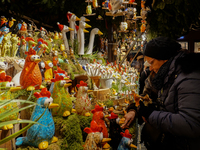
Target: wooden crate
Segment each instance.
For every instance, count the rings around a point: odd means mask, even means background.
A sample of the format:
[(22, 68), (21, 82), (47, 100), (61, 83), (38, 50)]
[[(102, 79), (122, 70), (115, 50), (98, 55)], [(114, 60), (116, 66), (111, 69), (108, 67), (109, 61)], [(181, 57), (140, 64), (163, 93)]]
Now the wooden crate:
[(119, 99), (113, 100), (113, 105), (115, 105), (124, 104), (125, 102), (125, 98), (121, 98)]
[(106, 94), (110, 94), (110, 89), (100, 89), (98, 90), (94, 90), (94, 95), (95, 95), (97, 100), (106, 101), (107, 100), (106, 96), (108, 95)]

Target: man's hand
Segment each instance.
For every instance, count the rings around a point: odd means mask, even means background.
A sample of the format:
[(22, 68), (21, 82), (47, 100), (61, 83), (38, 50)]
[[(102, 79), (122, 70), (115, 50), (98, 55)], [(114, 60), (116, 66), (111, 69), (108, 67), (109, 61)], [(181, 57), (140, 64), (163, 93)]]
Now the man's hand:
[(124, 117), (125, 117), (125, 123), (120, 127), (122, 128), (129, 127), (133, 120), (134, 120), (136, 112), (133, 110), (129, 111)]

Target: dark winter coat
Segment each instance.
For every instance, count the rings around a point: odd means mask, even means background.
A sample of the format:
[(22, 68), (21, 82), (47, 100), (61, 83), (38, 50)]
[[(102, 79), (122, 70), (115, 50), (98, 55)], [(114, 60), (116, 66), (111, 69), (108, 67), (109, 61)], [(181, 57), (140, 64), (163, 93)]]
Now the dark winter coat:
[(185, 54), (181, 51), (172, 61), (168, 72), (164, 78), (164, 83), (161, 89), (159, 90), (158, 95), (159, 100), (162, 107), (162, 111), (153, 111), (148, 119), (149, 124), (165, 133), (169, 133), (172, 135), (167, 145), (171, 145), (175, 149), (182, 149), (195, 150), (200, 149), (200, 69), (198, 69), (199, 65), (197, 65), (197, 61), (193, 61), (195, 55), (191, 54), (189, 57), (185, 57)]

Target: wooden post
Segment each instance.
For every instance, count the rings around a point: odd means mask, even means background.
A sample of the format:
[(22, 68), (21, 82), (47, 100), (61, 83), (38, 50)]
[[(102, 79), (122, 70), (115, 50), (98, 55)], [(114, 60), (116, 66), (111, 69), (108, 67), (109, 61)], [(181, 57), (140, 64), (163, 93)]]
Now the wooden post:
[[(0, 140), (1, 140), (6, 137), (10, 135), (11, 135), (11, 130), (0, 130)], [(11, 140), (7, 142), (1, 145), (0, 144), (0, 148), (6, 148), (6, 150), (12, 150), (12, 141)]]

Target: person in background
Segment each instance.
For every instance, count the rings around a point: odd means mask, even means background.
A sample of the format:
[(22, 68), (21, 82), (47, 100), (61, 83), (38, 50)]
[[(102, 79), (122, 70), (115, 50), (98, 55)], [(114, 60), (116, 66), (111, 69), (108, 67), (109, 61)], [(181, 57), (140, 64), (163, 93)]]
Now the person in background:
[(135, 67), (138, 71), (140, 74), (141, 74), (144, 68), (144, 56), (142, 52), (139, 52), (136, 57), (137, 62), (135, 66)]
[(156, 101), (156, 105), (151, 105), (145, 106), (141, 100), (139, 103), (140, 105), (136, 108), (129, 111), (125, 116), (126, 120), (124, 126), (132, 119), (136, 116), (140, 116), (144, 119), (145, 124), (142, 130), (142, 134), (144, 143), (148, 150), (195, 150), (200, 149), (200, 80), (200, 66), (199, 64), (200, 54), (190, 53), (189, 54), (181, 50), (180, 44), (166, 37), (158, 37), (148, 42), (144, 51), (145, 59), (149, 64), (150, 71), (154, 71), (155, 75), (151, 82), (153, 86), (158, 92), (158, 97)]
[(136, 58), (137, 60), (137, 64), (139, 65), (136, 65), (136, 68), (140, 74), (139, 79), (139, 94), (142, 94), (143, 92), (144, 87), (145, 85), (145, 81), (148, 76), (149, 76), (150, 72), (149, 67), (147, 66), (145, 66), (144, 61), (144, 56), (142, 52), (139, 52)]

